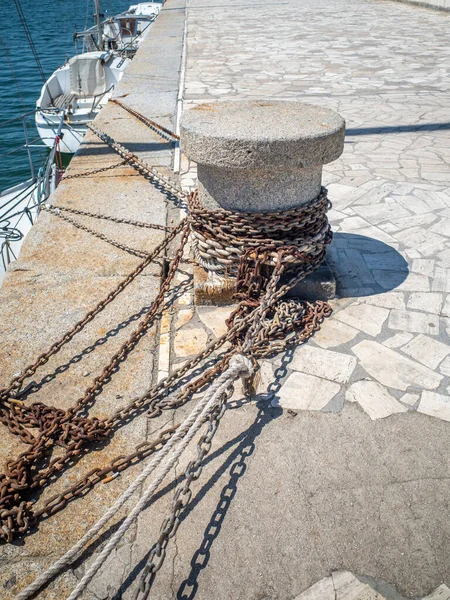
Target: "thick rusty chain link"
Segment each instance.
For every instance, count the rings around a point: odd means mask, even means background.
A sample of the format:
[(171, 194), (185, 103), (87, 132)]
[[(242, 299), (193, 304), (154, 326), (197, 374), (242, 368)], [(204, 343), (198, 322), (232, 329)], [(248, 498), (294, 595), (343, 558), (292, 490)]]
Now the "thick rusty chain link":
[(116, 164), (110, 166), (82, 172), (74, 174), (67, 174), (65, 173), (61, 179), (61, 181), (65, 180), (64, 181), (77, 178), (81, 178), (115, 169), (119, 167), (124, 166), (128, 163), (128, 159), (124, 159), (124, 160)]
[[(195, 256), (199, 262), (206, 270), (228, 274), (235, 273), (241, 256), (250, 247), (256, 248), (266, 244), (274, 247), (265, 259), (273, 264), (278, 257), (277, 250), (288, 245), (293, 246), (305, 255), (300, 262), (304, 264), (307, 254), (309, 261), (322, 254), (322, 249), (328, 245), (331, 239), (330, 227), (326, 215), (330, 204), (327, 195), (327, 190), (323, 187), (318, 197), (297, 208), (267, 213), (253, 213), (237, 212), (221, 209), (211, 211), (201, 205), (197, 191), (192, 193), (188, 199), (189, 212), (193, 234), (193, 248)], [(294, 258), (285, 256), (284, 261), (295, 262)]]
[(139, 112), (133, 109), (119, 100), (117, 99), (111, 99), (108, 101), (117, 105), (132, 115), (138, 120), (144, 124), (155, 132), (161, 137), (169, 141), (179, 141), (180, 137), (175, 133), (146, 117)]
[[(14, 433), (31, 446), (16, 459), (7, 462), (4, 474), (0, 474), (0, 518), (3, 524), (0, 532), (0, 536), (11, 542), (15, 533), (25, 533), (35, 521), (35, 516), (31, 508), (32, 503), (23, 498), (30, 491), (44, 486), (53, 474), (59, 472), (72, 460), (83, 452), (86, 445), (109, 437), (112, 433), (112, 421), (78, 416), (80, 410), (93, 401), (118, 364), (125, 359), (129, 352), (144, 334), (156, 316), (180, 261), (189, 232), (188, 223), (182, 222), (158, 247), (151, 256), (156, 255), (181, 231), (182, 239), (179, 250), (154, 302), (136, 330), (115, 354), (102, 372), (87, 389), (82, 397), (67, 411), (57, 409), (36, 402), (27, 408), (14, 399), (8, 414), (4, 406), (0, 415), (0, 419)], [(103, 302), (74, 328), (45, 353), (18, 378), (14, 379), (6, 389), (2, 390), (5, 401), (9, 400), (7, 395), (24, 375), (30, 376), (66, 343), (92, 319), (92, 315), (99, 307)], [(65, 448), (65, 454), (52, 460), (44, 468), (39, 470), (37, 463), (50, 452), (55, 443)], [(39, 435), (35, 438), (25, 429), (23, 425), (39, 429)], [(28, 433), (27, 438), (22, 434), (22, 430)], [(8, 418), (2, 418), (5, 412)]]
[[(25, 533), (42, 516), (54, 514), (71, 500), (83, 494), (108, 475), (114, 476), (164, 444), (175, 429), (168, 430), (155, 441), (140, 444), (132, 454), (118, 457), (102, 469), (90, 471), (62, 494), (52, 497), (41, 507), (33, 512), (32, 502), (25, 499), (27, 494), (43, 486), (53, 474), (62, 470), (75, 458), (85, 451), (88, 443), (106, 438), (115, 430), (146, 409), (149, 417), (156, 417), (163, 410), (179, 407), (196, 391), (201, 390), (215, 374), (224, 369), (236, 348), (246, 348), (252, 339), (248, 352), (255, 358), (265, 356), (291, 343), (304, 341), (319, 327), (321, 322), (331, 311), (326, 303), (309, 304), (292, 301), (278, 302), (293, 285), (317, 268), (324, 256), (324, 249), (311, 256), (294, 246), (264, 245), (250, 249), (241, 257), (238, 278), (238, 291), (241, 295), (241, 303), (228, 322), (228, 332), (151, 389), (106, 419), (82, 417), (80, 411), (89, 407), (118, 364), (124, 359), (146, 331), (157, 315), (182, 257), (191, 224), (190, 218), (173, 229), (162, 243), (103, 301), (38, 359), (11, 382), (9, 386), (0, 392), (1, 407), (0, 420), (14, 433), (32, 447), (26, 452), (22, 453), (16, 461), (9, 461), (5, 473), (0, 476), (0, 517), (3, 525), (0, 536), (10, 542), (16, 533)], [(64, 411), (38, 403), (25, 407), (16, 397), (25, 379), (29, 377), (116, 297), (174, 238), (178, 233), (182, 233), (182, 241), (158, 295), (147, 314), (137, 329), (112, 358), (109, 364), (71, 409)], [(182, 198), (186, 195), (163, 175), (148, 166), (96, 127), (91, 125), (92, 130), (118, 153), (127, 157), (127, 162), (158, 185)], [(228, 341), (233, 346), (220, 357), (216, 365), (185, 386), (182, 393), (173, 399), (166, 396), (182, 383), (184, 376), (221, 347)], [(286, 268), (286, 258), (295, 257), (303, 266), (286, 284), (279, 286), (280, 278)], [(37, 464), (55, 443), (64, 448), (66, 453), (50, 462), (45, 468), (38, 470)], [(263, 269), (276, 256), (274, 272), (269, 277)], [(36, 438), (25, 427), (31, 427), (40, 430)], [(265, 301), (260, 303), (263, 290)], [(278, 315), (285, 319), (281, 323)]]

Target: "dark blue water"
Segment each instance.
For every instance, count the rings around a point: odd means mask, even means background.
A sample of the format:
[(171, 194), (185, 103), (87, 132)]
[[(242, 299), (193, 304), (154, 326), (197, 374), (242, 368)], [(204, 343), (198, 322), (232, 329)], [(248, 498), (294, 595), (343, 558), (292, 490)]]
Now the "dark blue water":
[[(18, 15), (14, 0), (2, 0), (3, 25), (0, 32), (0, 123), (19, 116), (27, 111), (34, 110), (43, 82)], [(75, 30), (81, 30), (94, 24), (93, 16), (94, 8), (94, 0), (19, 0), (46, 77), (50, 76), (54, 70), (76, 53), (72, 35)], [(24, 133), (22, 121), (16, 121), (0, 127), (0, 191), (27, 179), (31, 175), (26, 150), (23, 149), (9, 156), (3, 155), (24, 143)], [(125, 11), (134, 0), (104, 0), (100, 5), (106, 17)], [(47, 157), (47, 150), (36, 147), (33, 151), (33, 161), (37, 167)], [(38, 137), (34, 126), (34, 115), (26, 118), (29, 140)]]

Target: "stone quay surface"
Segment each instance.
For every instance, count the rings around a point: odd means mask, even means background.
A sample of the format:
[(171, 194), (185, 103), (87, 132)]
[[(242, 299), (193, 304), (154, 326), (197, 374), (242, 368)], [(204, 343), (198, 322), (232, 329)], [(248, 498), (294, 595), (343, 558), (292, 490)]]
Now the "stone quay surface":
[[(329, 215), (335, 234), (329, 255), (337, 281), (338, 298), (332, 302), (334, 313), (307, 344), (262, 362), (256, 398), (245, 398), (238, 388), (223, 418), (200, 479), (194, 483), (192, 501), (168, 547), (166, 561), (156, 577), (150, 597), (159, 600), (418, 600), (448, 600), (450, 596), (450, 475), (448, 442), (450, 430), (450, 164), (449, 134), (450, 54), (447, 13), (385, 0), (286, 0), (268, 3), (246, 0), (189, 1), (169, 0), (116, 92), (126, 103), (166, 126), (176, 125), (177, 99), (183, 95), (184, 109), (206, 103), (248, 99), (306, 101), (339, 112), (348, 123), (344, 154), (323, 168), (323, 178), (334, 206)], [(43, 212), (0, 291), (3, 313), (0, 323), (2, 384), (37, 356), (135, 266), (139, 260)], [(106, 415), (187, 360), (225, 331), (224, 321), (233, 308), (196, 307), (193, 302), (191, 265), (185, 264), (177, 275), (178, 297), (107, 386), (90, 415)], [(107, 313), (37, 375), (42, 388), (28, 398), (67, 408), (99, 372), (157, 292), (161, 276), (156, 265)], [(141, 462), (46, 520), (28, 537), (0, 549), (0, 597), (9, 600), (61, 555), (97, 520), (143, 467)], [(170, 201), (127, 166), (100, 175), (61, 182), (52, 201), (129, 218), (172, 224), (180, 217)], [(134, 596), (146, 558), (172, 503), (177, 478), (197, 450), (193, 446), (89, 587), (84, 600), (129, 600)], [(96, 466), (100, 466), (186, 416), (189, 405), (155, 419), (136, 418), (115, 435), (110, 445), (84, 457), (45, 491), (44, 500)], [(174, 149), (112, 104), (99, 115), (100, 126), (151, 164), (169, 170)], [(126, 513), (126, 508), (68, 571), (38, 595), (39, 600), (66, 598)], [(119, 158), (90, 134), (71, 165), (71, 174), (117, 163)], [(101, 231), (148, 251), (161, 237), (115, 225), (104, 222)], [(2, 428), (1, 458), (3, 462), (26, 448)], [(183, 158), (182, 183), (187, 191), (196, 185), (196, 165)], [(186, 17), (187, 45), (186, 78), (182, 91), (179, 84)]]
[(318, 196), (321, 186), (323, 165), (336, 160), (344, 149), (345, 121), (334, 111), (310, 104), (288, 101), (246, 100), (239, 102), (212, 103), (199, 105), (185, 112), (181, 121), (181, 146), (184, 154), (197, 164), (199, 199), (205, 207), (247, 212), (267, 212), (298, 207)]

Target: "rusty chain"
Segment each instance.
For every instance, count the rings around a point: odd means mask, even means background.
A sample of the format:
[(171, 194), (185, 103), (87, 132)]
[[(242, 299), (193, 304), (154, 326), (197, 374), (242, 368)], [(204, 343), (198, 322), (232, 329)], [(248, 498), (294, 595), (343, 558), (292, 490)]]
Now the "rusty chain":
[[(78, 209), (74, 209), (57, 205), (44, 204), (41, 209), (45, 210), (67, 222), (79, 229), (84, 231), (97, 238), (132, 255), (142, 258), (148, 257), (151, 253), (147, 251), (136, 249), (125, 244), (89, 227), (78, 221), (62, 213), (67, 212), (74, 214), (125, 224), (167, 232), (172, 231), (175, 227), (157, 225), (133, 220), (117, 218)], [(181, 263), (186, 264), (193, 264), (194, 261), (184, 256)], [(162, 260), (172, 261), (174, 257), (168, 257)], [(155, 263), (161, 264), (161, 259), (154, 259)]]
[[(330, 205), (326, 189), (322, 188), (319, 196), (301, 207), (267, 213), (254, 213), (236, 212), (223, 209), (212, 211), (205, 208), (200, 203), (197, 191), (191, 194), (188, 200), (189, 212), (193, 234), (193, 248), (196, 259), (207, 271), (222, 272), (228, 274), (235, 273), (241, 256), (246, 248), (273, 245), (272, 253), (266, 256), (266, 260), (273, 263), (276, 259), (278, 249), (287, 245), (294, 246), (301, 252), (307, 254), (310, 260), (314, 260), (315, 255), (320, 255), (331, 239), (330, 226), (325, 215)], [(284, 261), (295, 262), (294, 258), (285, 256)], [(300, 262), (304, 263), (306, 259), (302, 258)]]
[(111, 216), (92, 212), (65, 206), (57, 205), (50, 205), (48, 204), (44, 207), (50, 210), (56, 210), (82, 216), (86, 216), (97, 219), (110, 221), (115, 223), (131, 225), (140, 228), (146, 228), (168, 232), (172, 231), (175, 227), (155, 224), (139, 221)]
[(162, 242), (155, 248), (151, 254), (147, 257), (125, 278), (119, 283), (117, 287), (113, 290), (57, 341), (53, 343), (49, 350), (38, 356), (35, 362), (25, 368), (13, 378), (6, 388), (0, 389), (0, 402), (4, 403), (21, 404), (21, 402), (11, 402), (24, 383), (25, 379), (32, 377), (39, 367), (43, 366), (53, 356), (78, 333), (91, 321), (127, 287), (169, 244), (186, 226), (186, 221), (182, 221), (178, 226), (174, 228)]
[(137, 249), (129, 246), (91, 228), (63, 213), (59, 207), (55, 207), (48, 205), (44, 205), (43, 209), (60, 218), (78, 229), (82, 230), (99, 239), (108, 243), (109, 244), (137, 257), (144, 258), (149, 256), (150, 252)]
[(123, 103), (117, 99), (111, 99), (108, 101), (117, 105), (126, 111), (155, 132), (161, 137), (169, 141), (179, 141), (180, 137), (175, 133), (166, 128), (138, 112), (127, 105)]
[[(24, 533), (35, 521), (35, 516), (31, 508), (31, 503), (24, 499), (26, 492), (41, 488), (55, 473), (59, 472), (73, 459), (80, 455), (88, 443), (104, 439), (111, 435), (112, 421), (78, 416), (81, 409), (94, 401), (96, 396), (119, 363), (125, 358), (153, 322), (179, 263), (189, 231), (186, 222), (182, 222), (166, 238), (145, 261), (140, 264), (105, 300), (101, 302), (45, 353), (39, 356), (35, 363), (26, 368), (21, 375), (13, 379), (9, 386), (0, 392), (0, 399), (10, 404), (9, 414), (3, 405), (0, 418), (10, 431), (32, 446), (26, 451), (22, 453), (16, 460), (8, 461), (4, 473), (0, 475), (0, 517), (3, 522), (0, 536), (11, 542), (15, 533)], [(9, 394), (20, 387), (26, 377), (31, 376), (56, 353), (97, 314), (159, 254), (179, 232), (182, 232), (182, 243), (177, 254), (154, 302), (136, 330), (115, 354), (102, 372), (86, 390), (83, 396), (67, 411), (56, 409), (41, 403), (35, 403), (28, 407), (14, 399), (10, 401)], [(55, 443), (65, 448), (65, 454), (54, 459), (40, 471), (37, 465), (42, 458), (48, 454)], [(39, 428), (39, 437), (34, 437), (24, 426)]]
[(77, 178), (81, 178), (115, 169), (119, 167), (124, 166), (129, 162), (125, 159), (119, 163), (106, 167), (96, 169), (79, 173), (73, 174), (68, 174), (64, 173), (63, 178), (62, 176), (61, 181), (65, 180), (64, 181)]
[[(228, 321), (229, 331), (158, 384), (106, 419), (82, 417), (80, 411), (90, 406), (115, 368), (128, 354), (155, 319), (181, 260), (192, 222), (190, 218), (172, 230), (162, 243), (112, 292), (46, 352), (12, 381), (8, 387), (0, 391), (1, 408), (0, 419), (9, 429), (31, 447), (14, 461), (8, 461), (4, 475), (0, 475), (0, 515), (3, 525), (0, 536), (10, 542), (16, 533), (25, 533), (41, 517), (53, 514), (103, 480), (108, 481), (118, 473), (155, 451), (171, 437), (176, 428), (168, 429), (156, 440), (140, 444), (131, 455), (118, 457), (102, 469), (93, 469), (64, 492), (49, 499), (37, 511), (32, 509), (32, 502), (25, 499), (29, 491), (38, 489), (47, 483), (51, 476), (65, 468), (69, 462), (85, 451), (88, 443), (109, 437), (114, 430), (146, 409), (149, 417), (156, 417), (163, 410), (175, 408), (183, 404), (194, 392), (202, 389), (216, 373), (224, 369), (236, 348), (245, 347), (245, 343), (257, 321), (259, 330), (249, 353), (256, 359), (286, 347), (286, 343), (296, 343), (307, 340), (331, 311), (326, 303), (309, 304), (292, 301), (278, 302), (295, 283), (317, 268), (324, 256), (324, 248), (314, 255), (301, 251), (295, 246), (284, 247), (279, 244), (263, 245), (251, 248), (241, 257), (238, 278), (238, 292), (241, 302)], [(17, 397), (24, 380), (32, 375), (80, 331), (140, 273), (181, 232), (182, 240), (157, 297), (137, 329), (112, 358), (109, 364), (71, 409), (64, 411), (37, 402), (26, 408)], [(184, 198), (185, 194), (163, 175), (148, 166), (97, 128), (91, 126), (92, 130), (118, 153), (127, 157), (127, 162), (170, 192)], [(226, 351), (214, 366), (184, 387), (183, 392), (174, 398), (167, 398), (168, 394), (177, 388), (185, 375), (226, 343), (231, 341), (232, 349)], [(286, 284), (276, 287), (286, 266), (282, 259), (294, 257), (304, 266)], [(55, 443), (64, 448), (66, 453), (53, 460), (43, 469), (37, 469), (38, 463)], [(275, 276), (268, 277), (265, 267), (276, 255)], [(109, 217), (60, 207), (68, 212), (101, 218)], [(261, 294), (269, 286), (266, 303), (260, 306)], [(35, 437), (25, 428), (30, 426), (39, 429), (39, 435)], [(172, 515), (171, 523), (177, 520)]]
[(176, 183), (159, 171), (138, 158), (137, 156), (122, 145), (117, 142), (110, 136), (104, 132), (98, 127), (92, 123), (87, 123), (87, 127), (98, 137), (118, 154), (128, 161), (128, 164), (136, 170), (142, 175), (148, 177), (156, 187), (161, 186), (162, 190), (170, 193), (182, 200), (186, 200), (187, 195)]

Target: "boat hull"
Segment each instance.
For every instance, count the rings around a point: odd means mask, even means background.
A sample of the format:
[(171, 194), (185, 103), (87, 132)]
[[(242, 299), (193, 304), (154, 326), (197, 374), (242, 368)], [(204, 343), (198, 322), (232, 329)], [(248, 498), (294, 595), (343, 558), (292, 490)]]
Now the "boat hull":
[(0, 286), (1, 286), (8, 264), (13, 261), (18, 257), (23, 241), (36, 219), (38, 214), (37, 197), (37, 183), (35, 179), (30, 179), (24, 182), (6, 190), (0, 193), (0, 205), (3, 207), (10, 205), (10, 208), (5, 208), (3, 213), (0, 217)]
[(130, 61), (114, 52), (90, 52), (73, 57), (63, 66), (56, 70), (43, 86), (40, 96), (36, 104), (36, 126), (40, 137), (46, 146), (53, 148), (62, 119), (62, 126), (59, 138), (59, 152), (72, 154), (77, 151), (87, 130), (87, 123), (93, 120), (104, 105), (108, 102), (113, 90), (120, 80)]

